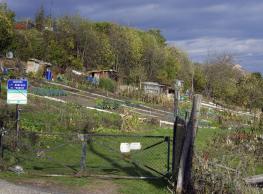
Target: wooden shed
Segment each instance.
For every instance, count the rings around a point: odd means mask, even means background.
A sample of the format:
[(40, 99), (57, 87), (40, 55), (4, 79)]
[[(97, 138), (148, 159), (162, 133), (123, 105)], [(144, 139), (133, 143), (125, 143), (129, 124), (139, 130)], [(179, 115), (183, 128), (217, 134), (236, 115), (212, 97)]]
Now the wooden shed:
[(114, 81), (118, 81), (118, 76), (117, 71), (111, 69), (109, 70), (96, 70), (88, 71), (87, 76), (90, 77), (98, 79), (98, 80), (102, 78), (106, 78), (114, 80)]
[(27, 61), (26, 68), (26, 73), (31, 73), (29, 72), (36, 73), (40, 71), (44, 71), (47, 68), (49, 68), (53, 65), (50, 63), (46, 62), (36, 59), (30, 59)]

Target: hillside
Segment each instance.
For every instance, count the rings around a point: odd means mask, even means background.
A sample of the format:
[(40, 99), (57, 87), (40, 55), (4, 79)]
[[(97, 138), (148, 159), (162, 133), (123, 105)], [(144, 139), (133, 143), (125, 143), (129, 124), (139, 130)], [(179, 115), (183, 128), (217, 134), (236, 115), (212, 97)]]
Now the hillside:
[(263, 79), (260, 73), (247, 74), (237, 66), (230, 68), (236, 64), (234, 57), (229, 54), (221, 54), (212, 56), (203, 64), (196, 64), (191, 61), (185, 52), (175, 47), (171, 47), (166, 44), (166, 40), (159, 29), (155, 29), (141, 30), (109, 22), (96, 22), (88, 20), (79, 16), (67, 16), (55, 18), (50, 18), (45, 12), (44, 7), (36, 11), (36, 17), (30, 20), (17, 22), (15, 20), (15, 13), (5, 4), (0, 4), (0, 34), (1, 46), (0, 55), (4, 56), (8, 51), (12, 51), (18, 61), (26, 61), (31, 58), (34, 58), (52, 63), (52, 71), (56, 74), (63, 74), (70, 69), (79, 70), (85, 72), (91, 70), (115, 70), (118, 74), (118, 79), (121, 84), (125, 84), (138, 86), (144, 81), (155, 81), (168, 86), (172, 87), (175, 79), (184, 80), (184, 91), (201, 93), (206, 97), (228, 105), (235, 105), (250, 109), (260, 109), (263, 105), (263, 91), (262, 87)]

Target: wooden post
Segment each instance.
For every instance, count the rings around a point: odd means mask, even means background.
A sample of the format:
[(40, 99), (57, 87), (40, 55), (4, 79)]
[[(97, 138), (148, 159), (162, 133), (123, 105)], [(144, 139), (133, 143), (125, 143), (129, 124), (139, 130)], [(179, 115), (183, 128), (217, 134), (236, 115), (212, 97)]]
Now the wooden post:
[(4, 122), (0, 121), (0, 153), (2, 160), (4, 156), (3, 149), (3, 132), (4, 128), (3, 123)]
[(186, 137), (184, 143), (180, 161), (179, 168), (177, 183), (176, 191), (177, 193), (181, 193), (191, 186), (192, 181), (191, 176), (192, 163), (193, 151), (193, 147), (197, 129), (198, 123), (198, 119), (200, 112), (202, 95), (194, 95), (192, 109), (191, 114), (187, 127)]
[(87, 134), (85, 133), (83, 134), (82, 145), (82, 150), (81, 155), (80, 168), (81, 172), (84, 172), (86, 169), (86, 163), (87, 147)]
[(19, 106), (20, 105), (16, 104), (16, 144), (18, 144), (19, 136), (19, 129), (20, 131), (19, 127), (20, 113)]
[(0, 75), (0, 98), (2, 94), (2, 77)]
[(175, 120), (177, 115), (178, 117), (179, 109), (179, 103), (180, 95), (180, 91), (177, 85), (177, 83), (175, 83), (174, 88), (175, 89), (174, 96), (174, 116)]
[[(185, 121), (178, 116), (177, 115), (176, 120), (174, 127), (173, 142), (173, 147), (172, 164), (172, 181), (176, 182), (178, 173), (178, 168), (180, 161), (180, 157), (181, 155), (184, 142), (186, 130), (186, 125)], [(176, 186), (176, 183), (175, 184)]]
[(175, 174), (176, 166), (175, 168), (176, 162), (175, 163), (176, 153), (176, 149), (175, 151), (176, 143), (176, 132), (178, 120), (178, 117), (176, 117), (173, 130), (173, 139), (172, 148), (173, 146), (172, 153), (172, 181), (176, 180), (175, 179)]

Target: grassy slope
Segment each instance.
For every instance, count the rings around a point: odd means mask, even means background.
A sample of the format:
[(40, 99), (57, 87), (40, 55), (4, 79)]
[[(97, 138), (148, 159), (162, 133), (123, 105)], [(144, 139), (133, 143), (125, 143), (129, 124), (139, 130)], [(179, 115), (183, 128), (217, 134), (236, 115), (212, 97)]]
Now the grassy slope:
[[(91, 111), (70, 105), (65, 105), (61, 103), (56, 103), (46, 100), (42, 100), (35, 98), (30, 97), (29, 103), (31, 105), (23, 106), (23, 110), (21, 114), (21, 125), (24, 129), (36, 131), (69, 131), (73, 130), (76, 125), (75, 121), (81, 122), (84, 121), (91, 116), (91, 118), (99, 123), (105, 122), (105, 118), (108, 125), (108, 127), (116, 127), (114, 123), (118, 123), (119, 117), (102, 113), (98, 113), (94, 111)], [(118, 185), (121, 193), (137, 193), (134, 191), (138, 191), (138, 193), (149, 193), (147, 192), (156, 193), (165, 193), (165, 183), (158, 184), (156, 188), (156, 180), (154, 183), (152, 182), (133, 180), (115, 180), (114, 183)], [(85, 178), (68, 178), (64, 177), (52, 178), (38, 178), (39, 179), (47, 181), (51, 181), (57, 184), (63, 184), (74, 187), (78, 185), (82, 187), (90, 183), (85, 181)], [(73, 161), (79, 164), (80, 155), (76, 153), (75, 149), (64, 149), (62, 155), (54, 153), (56, 160), (63, 161), (68, 161), (75, 155), (76, 159), (77, 160)], [(32, 175), (20, 175), (18, 176), (8, 172), (0, 174), (1, 178), (17, 182), (22, 182), (25, 180), (33, 180), (37, 178)], [(22, 165), (26, 170), (31, 168), (34, 166), (42, 166), (45, 170), (45, 164), (40, 164), (40, 162), (35, 160), (36, 161), (27, 161)], [(102, 127), (102, 132), (106, 132), (110, 133), (114, 132), (118, 134), (121, 132), (112, 129), (108, 129), (104, 130)], [(145, 133), (149, 134), (150, 130), (146, 132), (135, 132), (138, 133)], [(159, 131), (153, 131), (153, 134), (159, 134)], [(97, 163), (101, 161), (96, 160), (92, 163)], [(5, 103), (2, 99), (1, 103), (2, 105)], [(68, 123), (69, 120), (72, 120), (72, 123)], [(91, 115), (88, 118), (87, 115)], [(10, 106), (12, 110), (14, 109)], [(130, 134), (134, 132), (129, 132)]]
[[(22, 126), (27, 129), (38, 131), (42, 129), (47, 130), (65, 131), (74, 130), (77, 125), (74, 121), (82, 122), (89, 118), (85, 115), (92, 115), (92, 119), (99, 123), (108, 122), (107, 126), (100, 126), (103, 132), (110, 132), (121, 133), (113, 129), (103, 129), (106, 128), (114, 128), (118, 123), (119, 118), (102, 113), (97, 113), (94, 111), (83, 110), (78, 107), (70, 106), (59, 103), (54, 103), (47, 100), (41, 100), (33, 98), (30, 98), (31, 105), (23, 107), (23, 111), (21, 115), (22, 119)], [(156, 181), (152, 182), (133, 180), (114, 180), (113, 182), (119, 186), (120, 193), (166, 193), (165, 183), (160, 183), (156, 186)], [(224, 130), (203, 128), (198, 131), (196, 142), (196, 149), (200, 152), (205, 151), (209, 142), (210, 142), (216, 133), (218, 135), (228, 133)], [(82, 187), (86, 185), (92, 184), (90, 179), (82, 178), (72, 178), (61, 177), (57, 178), (41, 178), (42, 180), (54, 182), (58, 184), (63, 184), (74, 187), (78, 186)], [(151, 130), (144, 130), (129, 132), (129, 133), (153, 135), (172, 135), (172, 129), (159, 129), (155, 127)], [(18, 176), (8, 172), (6, 173), (1, 173), (0, 177), (12, 181), (19, 181), (27, 179), (32, 180), (37, 179), (33, 176), (25, 175)], [(256, 171), (258, 173), (263, 173), (263, 167), (259, 166)], [(59, 160), (67, 160), (65, 153)], [(69, 149), (68, 154), (75, 152)], [(154, 126), (142, 126), (149, 129), (149, 128)], [(218, 156), (224, 153), (218, 153)], [(5, 104), (3, 100), (1, 104)]]

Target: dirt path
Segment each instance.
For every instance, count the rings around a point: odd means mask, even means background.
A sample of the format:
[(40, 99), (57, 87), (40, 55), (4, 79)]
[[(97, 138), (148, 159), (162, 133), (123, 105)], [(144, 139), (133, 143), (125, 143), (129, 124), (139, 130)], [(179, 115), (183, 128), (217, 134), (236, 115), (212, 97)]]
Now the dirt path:
[(82, 187), (77, 187), (73, 186), (71, 187), (63, 185), (59, 185), (55, 183), (48, 181), (37, 179), (31, 180), (33, 179), (29, 179), (21, 181), (15, 183), (11, 183), (3, 180), (0, 180), (0, 194), (117, 194), (118, 192), (118, 186), (110, 181), (106, 180), (95, 180), (91, 182), (93, 183)]
[(0, 194), (50, 194), (50, 192), (46, 192), (39, 190), (41, 189), (36, 189), (31, 187), (23, 186), (11, 183), (1, 180), (0, 181)]

